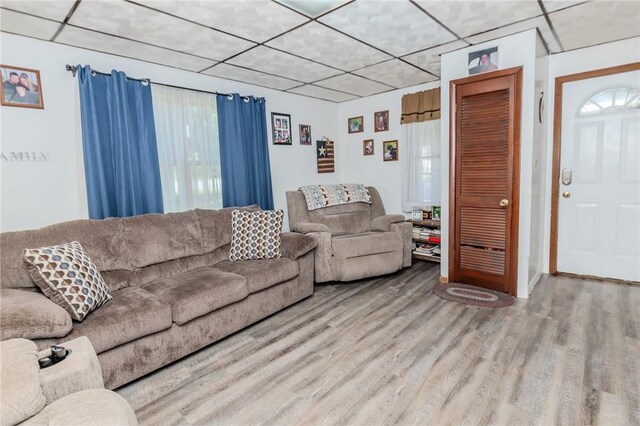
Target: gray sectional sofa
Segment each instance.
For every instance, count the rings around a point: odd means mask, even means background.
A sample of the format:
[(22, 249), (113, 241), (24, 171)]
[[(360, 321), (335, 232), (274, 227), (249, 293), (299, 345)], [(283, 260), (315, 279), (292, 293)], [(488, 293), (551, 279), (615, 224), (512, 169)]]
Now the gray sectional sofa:
[[(196, 210), (181, 213), (157, 214), (99, 220), (81, 220), (57, 224), (37, 230), (1, 233), (0, 238), (1, 251), (0, 258), (0, 336), (2, 340), (18, 337), (34, 340), (39, 349), (82, 336), (87, 336), (98, 354), (106, 388), (114, 389), (214, 342), (313, 294), (314, 250), (316, 243), (312, 238), (292, 233), (283, 233), (280, 259), (233, 262), (228, 260), (231, 237), (231, 209), (213, 210)], [(113, 294), (113, 299), (90, 314), (81, 322), (72, 321), (66, 311), (46, 298), (33, 283), (23, 260), (23, 250), (64, 243), (79, 241), (98, 268)], [(258, 206), (250, 206), (248, 210), (258, 210)]]

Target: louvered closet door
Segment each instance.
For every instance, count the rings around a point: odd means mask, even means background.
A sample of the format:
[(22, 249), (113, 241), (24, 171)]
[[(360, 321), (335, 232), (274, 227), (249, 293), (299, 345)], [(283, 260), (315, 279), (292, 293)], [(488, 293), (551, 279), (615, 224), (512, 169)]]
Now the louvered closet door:
[(516, 168), (519, 146), (517, 138), (519, 123), (516, 123), (516, 102), (516, 85), (519, 81), (517, 73), (478, 81), (478, 77), (470, 78), (471, 82), (456, 85), (455, 126), (455, 151), (454, 197), (452, 204), (454, 214), (452, 234), (454, 269), (451, 280), (515, 294), (515, 281), (517, 253), (517, 193), (513, 193), (518, 181)]

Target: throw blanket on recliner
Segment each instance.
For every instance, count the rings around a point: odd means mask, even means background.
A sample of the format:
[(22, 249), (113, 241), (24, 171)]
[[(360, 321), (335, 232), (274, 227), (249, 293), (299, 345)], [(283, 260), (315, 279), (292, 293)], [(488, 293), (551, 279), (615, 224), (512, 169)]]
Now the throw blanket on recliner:
[(304, 194), (308, 210), (310, 211), (321, 208), (344, 204), (362, 202), (371, 204), (371, 197), (367, 188), (362, 184), (334, 184), (330, 185), (309, 185), (298, 188)]

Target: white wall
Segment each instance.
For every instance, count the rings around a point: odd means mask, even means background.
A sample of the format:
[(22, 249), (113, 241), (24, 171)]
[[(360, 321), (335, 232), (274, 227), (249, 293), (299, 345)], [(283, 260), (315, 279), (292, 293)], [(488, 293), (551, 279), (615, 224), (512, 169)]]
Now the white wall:
[[(339, 129), (338, 160), (341, 166), (341, 176), (342, 182), (349, 183), (360, 183), (376, 187), (379, 191), (388, 214), (402, 213), (401, 196), (401, 170), (406, 161), (404, 142), (401, 137), (400, 117), (401, 113), (401, 99), (404, 94), (418, 92), (439, 87), (439, 82), (434, 82), (392, 91), (368, 97), (341, 103), (339, 109)], [(391, 162), (384, 162), (382, 154), (382, 142), (389, 140), (399, 140), (399, 161)], [(375, 133), (374, 128), (374, 112), (389, 110), (389, 131)], [(348, 134), (347, 122), (348, 117), (364, 116), (364, 133)], [(375, 156), (363, 156), (362, 141), (366, 139), (374, 139), (375, 147)]]
[(528, 263), (530, 244), (531, 201), (533, 150), (533, 130), (536, 35), (535, 29), (533, 29), (496, 40), (472, 46), (442, 55), (441, 60), (441, 87), (446, 88), (441, 95), (442, 174), (442, 233), (445, 237), (442, 241), (441, 275), (447, 278), (449, 265), (448, 253), (449, 247), (447, 235), (449, 231), (448, 213), (449, 209), (448, 184), (449, 170), (449, 84), (451, 80), (468, 76), (467, 64), (469, 52), (492, 47), (499, 46), (499, 68), (504, 69), (523, 65), (522, 92), (521, 151), (520, 204), (517, 284), (518, 297), (528, 297)]
[[(58, 222), (87, 217), (77, 97), (77, 81), (65, 68), (66, 64), (90, 65), (97, 70), (108, 72), (114, 69), (126, 72), (130, 77), (149, 78), (153, 81), (211, 91), (229, 92), (266, 97), (268, 121), (271, 111), (291, 114), (294, 129), (292, 146), (270, 146), (271, 167), (275, 207), (286, 210), (285, 191), (297, 189), (300, 185), (314, 183), (339, 183), (340, 162), (336, 163), (336, 173), (319, 175), (316, 171), (315, 141), (325, 135), (337, 141), (338, 117), (337, 104), (167, 67), (9, 34), (0, 33), (0, 63), (40, 70), (45, 110), (5, 107), (0, 108), (1, 137), (0, 148), (2, 153), (19, 152), (47, 152), (51, 158), (45, 162), (21, 162), (0, 160), (1, 200), (0, 230), (5, 231), (35, 228)], [(299, 146), (298, 124), (311, 124), (314, 146)]]
[[(529, 295), (540, 278), (543, 268), (544, 225), (547, 212), (546, 208), (545, 195), (546, 174), (548, 170), (548, 165), (546, 161), (548, 120), (546, 114), (546, 109), (550, 101), (547, 94), (548, 80), (548, 66), (549, 58), (546, 54), (536, 59), (533, 127), (532, 170), (530, 241), (529, 245), (530, 249), (528, 279), (528, 289)], [(539, 114), (541, 96), (543, 101), (543, 113)]]
[(551, 178), (551, 173), (553, 138), (553, 126), (555, 87), (555, 79), (562, 76), (637, 62), (640, 62), (640, 37), (630, 39), (553, 55), (549, 57), (549, 71), (547, 92), (545, 95), (546, 101), (546, 111), (548, 124), (547, 131), (547, 144), (546, 161), (548, 165), (545, 180), (545, 193), (544, 197), (546, 213), (544, 226), (543, 255), (543, 271), (549, 273), (550, 233)]

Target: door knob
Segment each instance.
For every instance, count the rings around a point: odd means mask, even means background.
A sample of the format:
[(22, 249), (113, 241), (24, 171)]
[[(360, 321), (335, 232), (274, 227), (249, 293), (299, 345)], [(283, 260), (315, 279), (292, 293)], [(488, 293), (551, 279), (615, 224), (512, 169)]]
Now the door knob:
[(500, 206), (503, 207), (504, 207), (508, 206), (509, 202), (507, 199), (502, 199), (500, 202)]
[(570, 198), (571, 194), (570, 192), (566, 191), (562, 193), (562, 196), (565, 198)]

